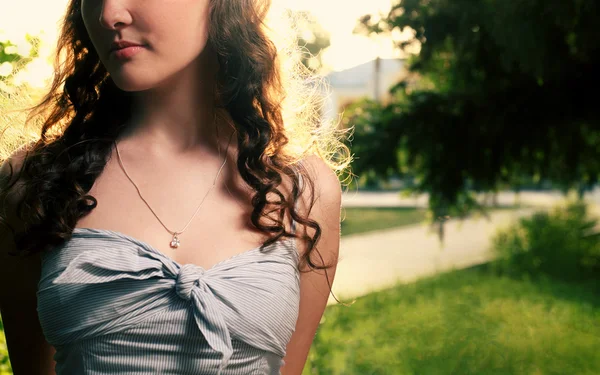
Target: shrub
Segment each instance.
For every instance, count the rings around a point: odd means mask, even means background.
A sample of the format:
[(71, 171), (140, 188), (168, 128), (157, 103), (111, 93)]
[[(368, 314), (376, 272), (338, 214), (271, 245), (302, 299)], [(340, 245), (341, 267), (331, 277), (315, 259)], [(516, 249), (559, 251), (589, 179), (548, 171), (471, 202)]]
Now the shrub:
[(3, 325), (0, 317), (0, 375), (8, 374), (12, 374), (6, 343), (4, 334), (3, 329)]
[(600, 230), (597, 224), (597, 219), (590, 217), (588, 205), (582, 201), (569, 201), (565, 204), (557, 206), (549, 212), (537, 212), (531, 217), (523, 218), (516, 224), (498, 233), (493, 240), (493, 247), (497, 257), (492, 265), (495, 270), (507, 274), (532, 277), (544, 275), (566, 281), (584, 281), (600, 278)]

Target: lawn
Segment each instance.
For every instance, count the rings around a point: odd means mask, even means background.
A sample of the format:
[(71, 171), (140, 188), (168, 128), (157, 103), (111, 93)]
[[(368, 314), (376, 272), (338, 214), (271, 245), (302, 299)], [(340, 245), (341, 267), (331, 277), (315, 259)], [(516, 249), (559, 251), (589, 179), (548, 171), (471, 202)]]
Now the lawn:
[[(364, 233), (372, 231), (400, 227), (422, 223), (427, 219), (427, 210), (423, 208), (413, 207), (343, 207), (341, 214), (342, 217), (341, 228), (342, 235), (346, 235)], [(511, 206), (488, 208), (488, 212), (492, 213), (499, 210), (508, 210), (527, 207), (523, 205), (518, 206)]]
[(476, 268), (446, 273), (411, 284), (399, 286), (359, 298), (349, 307), (338, 305), (328, 307), (314, 341), (303, 375), (325, 374), (364, 375), (492, 374), (571, 375), (600, 374), (600, 292), (597, 285), (571, 285), (549, 280), (535, 282), (495, 276), (481, 266)]
[(392, 207), (370, 208), (343, 208), (341, 213), (342, 217), (341, 230), (343, 235), (363, 233), (378, 230), (405, 226), (419, 223), (424, 221), (426, 217), (427, 211), (421, 208), (407, 207)]
[(303, 375), (331, 374), (358, 375), (426, 375), (469, 374), (585, 375), (600, 374), (600, 358), (597, 354), (600, 343), (600, 290), (598, 285), (574, 285), (548, 280), (534, 282), (495, 276), (481, 266), (476, 268), (451, 272), (406, 285), (402, 285), (359, 298), (349, 307), (337, 305), (328, 307), (314, 341)]

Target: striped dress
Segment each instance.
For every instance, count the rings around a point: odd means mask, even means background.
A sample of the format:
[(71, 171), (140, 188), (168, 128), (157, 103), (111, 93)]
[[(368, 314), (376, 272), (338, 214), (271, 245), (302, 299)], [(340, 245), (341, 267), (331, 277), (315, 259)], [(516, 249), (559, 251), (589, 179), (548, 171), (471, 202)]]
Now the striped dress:
[(47, 341), (55, 346), (56, 375), (161, 374), (218, 374), (222, 375), (263, 374), (280, 374), (286, 347), (294, 331), (299, 312), (300, 286), (298, 266), (299, 256), (295, 240), (291, 238), (277, 241), (262, 251), (257, 247), (236, 255), (207, 269), (191, 264), (180, 264), (140, 240), (116, 231), (90, 228), (75, 228), (70, 239), (42, 255), (42, 273), (37, 292), (39, 320)]

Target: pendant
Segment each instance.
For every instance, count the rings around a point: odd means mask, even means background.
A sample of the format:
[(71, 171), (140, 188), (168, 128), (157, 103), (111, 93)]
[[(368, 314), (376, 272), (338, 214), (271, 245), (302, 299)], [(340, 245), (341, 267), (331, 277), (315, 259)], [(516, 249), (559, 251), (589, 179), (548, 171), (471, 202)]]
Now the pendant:
[(170, 243), (170, 247), (173, 248), (178, 248), (180, 244), (180, 241), (176, 234), (174, 234), (171, 242)]

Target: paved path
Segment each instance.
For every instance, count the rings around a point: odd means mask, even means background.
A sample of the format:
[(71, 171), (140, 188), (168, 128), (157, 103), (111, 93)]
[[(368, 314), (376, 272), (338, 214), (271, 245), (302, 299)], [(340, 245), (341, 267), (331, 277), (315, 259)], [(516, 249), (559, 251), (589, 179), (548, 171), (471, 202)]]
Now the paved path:
[[(427, 207), (428, 201), (428, 195), (424, 194), (417, 197), (400, 197), (399, 192), (363, 192), (349, 191), (343, 193), (342, 204), (346, 207), (399, 207), (403, 206), (414, 207)], [(547, 207), (555, 203), (563, 200), (564, 196), (558, 192), (543, 192), (525, 191), (518, 194), (511, 192), (499, 192), (497, 200), (500, 205), (514, 205), (518, 199), (522, 203), (534, 206), (540, 206)], [(587, 194), (585, 198), (600, 204), (600, 187), (594, 191)]]
[[(499, 228), (507, 226), (517, 221), (521, 217), (531, 215), (536, 209), (527, 209), (499, 211), (491, 214), (489, 220), (483, 217), (470, 219), (464, 221), (452, 220), (446, 223), (445, 240), (443, 248), (436, 234), (428, 225), (417, 225), (395, 229), (384, 230), (362, 234), (343, 236), (341, 240), (340, 257), (333, 286), (333, 292), (341, 301), (393, 286), (398, 282), (406, 283), (422, 277), (453, 269), (457, 269), (487, 262), (491, 259), (491, 240)], [(382, 193), (377, 199), (377, 193), (362, 193), (354, 195), (350, 201), (345, 197), (343, 202), (344, 206), (389, 206), (414, 205), (415, 199), (403, 200), (398, 198), (398, 194)], [(537, 206), (537, 210), (550, 207), (564, 199), (560, 194), (532, 193), (521, 194), (522, 203)], [(500, 204), (514, 204), (514, 194), (500, 194), (499, 199)], [(593, 203), (600, 202), (600, 195), (597, 191), (586, 198)], [(595, 213), (600, 214), (600, 205), (595, 204)], [(337, 303), (330, 294), (329, 303)]]

